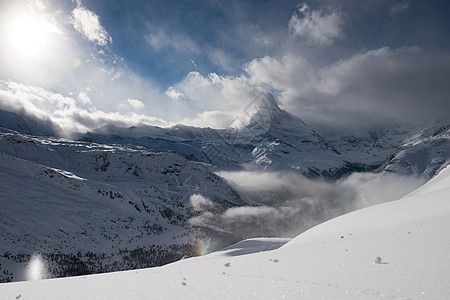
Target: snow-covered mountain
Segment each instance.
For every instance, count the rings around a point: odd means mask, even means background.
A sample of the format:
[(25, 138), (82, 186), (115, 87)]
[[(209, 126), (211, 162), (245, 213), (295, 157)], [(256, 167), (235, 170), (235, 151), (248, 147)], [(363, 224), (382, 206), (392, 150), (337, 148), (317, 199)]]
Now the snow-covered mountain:
[[(115, 144), (130, 147), (142, 147), (157, 152), (173, 152), (189, 160), (207, 163), (220, 170), (242, 170), (287, 171), (302, 174), (308, 177), (322, 176), (336, 179), (356, 171), (394, 171), (401, 174), (433, 176), (439, 169), (447, 164), (448, 151), (435, 149), (446, 148), (449, 142), (447, 130), (437, 136), (432, 134), (450, 124), (450, 122), (442, 120), (428, 128), (418, 130), (410, 125), (395, 123), (377, 124), (368, 129), (357, 129), (353, 135), (337, 135), (324, 137), (299, 118), (280, 109), (272, 95), (263, 93), (243, 111), (250, 121), (246, 123), (239, 116), (234, 123), (244, 124), (238, 128), (217, 129), (192, 127), (180, 125), (169, 128), (162, 128), (144, 125), (139, 127), (121, 128), (113, 126), (104, 126), (81, 136), (80, 140), (108, 144)], [(415, 154), (403, 163), (399, 162), (400, 157), (405, 157), (405, 151), (419, 151), (417, 144), (421, 144), (421, 152), (427, 152), (428, 159)], [(410, 167), (417, 162), (420, 166)], [(412, 168), (418, 169), (412, 172)]]
[[(190, 256), (201, 254), (198, 249), (198, 239), (206, 234), (207, 228), (189, 226), (188, 220), (202, 212), (220, 213), (229, 208), (246, 204), (242, 197), (221, 178), (210, 171), (201, 164), (188, 161), (173, 153), (155, 153), (55, 138), (28, 136), (16, 133), (0, 133), (0, 203), (1, 207), (0, 230), (2, 237), (0, 241), (0, 266), (9, 273), (14, 273), (14, 280), (25, 279), (19, 271), (34, 252), (39, 252), (55, 261), (51, 273), (55, 276), (92, 273), (165, 264), (186, 255)], [(9, 280), (11, 276), (3, 276), (3, 280)], [(69, 259), (71, 264), (65, 265)]]
[(433, 122), (423, 129), (406, 139), (388, 160), (384, 167), (384, 171), (400, 174), (422, 176), (427, 178), (431, 178), (450, 163), (450, 119), (443, 119)]
[[(450, 293), (448, 278), (450, 274), (450, 261), (447, 256), (450, 243), (448, 232), (450, 224), (450, 204), (448, 197), (450, 190), (450, 166), (421, 188), (399, 200), (378, 205), (350, 213), (321, 224), (307, 231), (290, 241), (279, 239), (255, 239), (243, 241), (220, 251), (205, 256), (187, 259), (162, 267), (90, 276), (0, 284), (0, 294), (6, 299), (124, 299), (141, 298), (164, 299), (304, 299), (379, 299), (383, 298), (406, 299), (446, 299)], [(30, 274), (37, 270), (30, 268)]]
[(282, 170), (289, 171), (295, 171), (310, 176), (332, 176), (345, 167), (345, 163), (339, 152), (328, 142), (301, 119), (286, 112), (280, 109), (272, 95), (264, 93), (260, 100), (261, 103), (257, 111), (252, 117), (248, 125), (236, 131), (232, 146), (245, 145), (251, 150), (251, 162), (253, 165), (260, 166), (265, 170), (276, 171)]
[(393, 153), (394, 154), (403, 142), (414, 133), (415, 129), (410, 125), (393, 122), (388, 123), (381, 123), (374, 125), (368, 129), (364, 128), (356, 128), (353, 134), (349, 135), (338, 135), (327, 137), (330, 142), (331, 142), (347, 161), (351, 161), (360, 164), (368, 166), (370, 168), (375, 168), (383, 164)]
[(239, 170), (245, 168), (272, 171), (279, 171), (283, 170), (296, 172), (309, 176), (321, 176), (338, 177), (353, 170), (336, 149), (302, 120), (280, 109), (272, 95), (263, 93), (248, 106), (245, 111), (251, 117), (249, 123), (238, 122), (245, 125), (237, 129), (231, 128), (220, 130), (208, 128), (198, 128), (180, 125), (170, 128), (163, 128), (148, 126), (121, 128), (107, 126), (83, 135), (81, 140), (102, 143), (142, 147), (158, 152), (173, 152), (187, 159), (207, 163), (220, 169)]
[(61, 132), (61, 128), (56, 124), (50, 120), (44, 120), (34, 116), (24, 114), (20, 114), (0, 109), (0, 127), (6, 128), (12, 130), (25, 134), (35, 135), (40, 136), (58, 136)]
[[(28, 119), (12, 113), (0, 111), (0, 137), (0, 233), (0, 279), (4, 281), (24, 279), (20, 271), (34, 252), (38, 252), (52, 262), (50, 273), (54, 276), (74, 275), (159, 265), (173, 261), (185, 255), (192, 256), (203, 252), (198, 248), (207, 240), (212, 249), (234, 242), (239, 238), (231, 228), (220, 224), (229, 222), (228, 215), (239, 216), (240, 211), (249, 211), (257, 222), (275, 228), (270, 222), (264, 222), (258, 213), (267, 210), (282, 219), (286, 210), (293, 207), (291, 218), (308, 211), (315, 224), (338, 214), (325, 214), (322, 210), (335, 209), (342, 213), (350, 203), (335, 203), (340, 197), (326, 192), (332, 199), (313, 198), (299, 190), (285, 188), (290, 184), (320, 188), (320, 184), (286, 178), (285, 183), (272, 190), (239, 189), (216, 174), (220, 171), (275, 172), (273, 176), (283, 173), (336, 179), (355, 171), (372, 171), (421, 176), (431, 178), (450, 163), (450, 121), (440, 120), (419, 131), (401, 124), (379, 125), (368, 131), (350, 136), (326, 139), (300, 119), (280, 109), (271, 94), (262, 94), (244, 110), (247, 121), (236, 119), (242, 126), (224, 129), (198, 128), (180, 125), (169, 128), (142, 126), (126, 128), (106, 126), (80, 136), (79, 140), (43, 136), (57, 134), (51, 123), (35, 124)], [(268, 200), (275, 202), (277, 197), (283, 197), (276, 208), (267, 206)], [(208, 222), (223, 217), (220, 222)], [(352, 198), (344, 194), (343, 199)], [(231, 210), (240, 207), (244, 210)]]

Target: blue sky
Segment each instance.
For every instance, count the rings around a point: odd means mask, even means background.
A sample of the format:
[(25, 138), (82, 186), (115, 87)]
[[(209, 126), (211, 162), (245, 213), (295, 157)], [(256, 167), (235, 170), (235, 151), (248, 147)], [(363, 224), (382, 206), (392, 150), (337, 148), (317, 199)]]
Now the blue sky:
[(448, 1), (377, 0), (255, 1), (210, 1), (40, 0), (2, 1), (0, 5), (0, 37), (2, 48), (0, 55), (0, 108), (24, 112), (51, 119), (68, 131), (84, 131), (110, 123), (124, 126), (144, 124), (168, 126), (178, 123), (197, 126), (225, 127), (261, 91), (269, 91), (275, 94), (281, 107), (324, 131), (330, 128), (347, 130), (391, 119), (413, 123), (425, 122), (448, 115), (450, 90), (450, 25), (447, 16), (450, 11)]

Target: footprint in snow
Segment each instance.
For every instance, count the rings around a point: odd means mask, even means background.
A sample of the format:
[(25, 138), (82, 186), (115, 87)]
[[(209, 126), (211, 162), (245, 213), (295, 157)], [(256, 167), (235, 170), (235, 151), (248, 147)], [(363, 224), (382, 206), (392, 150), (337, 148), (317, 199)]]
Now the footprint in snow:
[(271, 261), (275, 263), (279, 263), (279, 260), (277, 259), (272, 259), (268, 260)]
[(225, 267), (230, 267), (232, 265), (229, 263), (230, 262), (224, 264)]

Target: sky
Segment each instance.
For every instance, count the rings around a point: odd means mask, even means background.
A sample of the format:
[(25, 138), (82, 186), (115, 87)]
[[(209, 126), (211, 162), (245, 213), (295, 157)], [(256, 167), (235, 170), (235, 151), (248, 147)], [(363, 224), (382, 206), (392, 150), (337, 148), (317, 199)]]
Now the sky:
[(428, 122), (436, 118), (447, 117), (450, 110), (450, 21), (447, 17), (450, 7), (448, 1), (379, 0), (243, 1), (226, 1), (176, 0), (172, 1), (116, 0), (0, 0), (0, 109), (30, 114), (58, 123), (66, 133), (91, 130), (106, 124), (125, 126), (144, 124), (160, 126), (171, 126), (178, 123), (194, 126), (224, 128), (262, 91), (273, 93), (281, 107), (323, 131), (349, 131), (376, 123), (394, 120), (414, 125)]

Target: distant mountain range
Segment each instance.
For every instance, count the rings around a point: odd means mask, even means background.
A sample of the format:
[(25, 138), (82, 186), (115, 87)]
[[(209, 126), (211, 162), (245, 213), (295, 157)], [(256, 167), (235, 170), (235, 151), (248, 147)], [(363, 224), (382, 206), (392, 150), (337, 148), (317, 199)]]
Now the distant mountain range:
[(210, 224), (191, 225), (189, 220), (203, 213), (221, 213), (233, 207), (261, 205), (213, 172), (220, 170), (249, 170), (265, 172), (291, 172), (309, 177), (323, 177), (334, 180), (356, 171), (386, 172), (431, 178), (450, 162), (450, 120), (440, 120), (420, 129), (398, 124), (382, 124), (355, 135), (325, 138), (299, 118), (281, 110), (271, 94), (261, 94), (247, 109), (249, 119), (238, 128), (218, 129), (189, 127), (180, 125), (169, 128), (146, 126), (125, 128), (106, 126), (79, 135), (75, 140), (58, 137), (61, 131), (57, 125), (49, 121), (0, 110), (0, 233), (0, 281), (20, 280), (25, 278), (21, 270), (33, 253), (38, 252), (48, 261), (48, 272), (54, 277), (161, 265), (188, 256), (201, 254), (206, 246), (201, 244), (207, 235), (213, 249), (235, 242), (238, 237)]
[[(396, 123), (378, 124), (367, 130), (351, 135), (324, 137), (299, 118), (280, 109), (271, 94), (261, 94), (251, 105), (253, 113), (249, 123), (240, 128), (217, 129), (192, 127), (180, 125), (169, 128), (146, 126), (123, 128), (112, 126), (106, 126), (81, 135), (79, 139), (84, 141), (147, 149), (158, 152), (170, 152), (175, 153), (188, 160), (206, 163), (218, 169), (237, 170), (291, 171), (310, 177), (326, 177), (336, 179), (356, 171), (393, 172), (430, 178), (446, 165), (449, 154), (449, 133), (450, 119), (436, 121), (423, 128), (415, 128), (409, 125)], [(415, 153), (413, 160), (404, 152)], [(423, 157), (419, 157), (422, 152), (430, 152)], [(422, 147), (431, 148), (425, 151)]]

